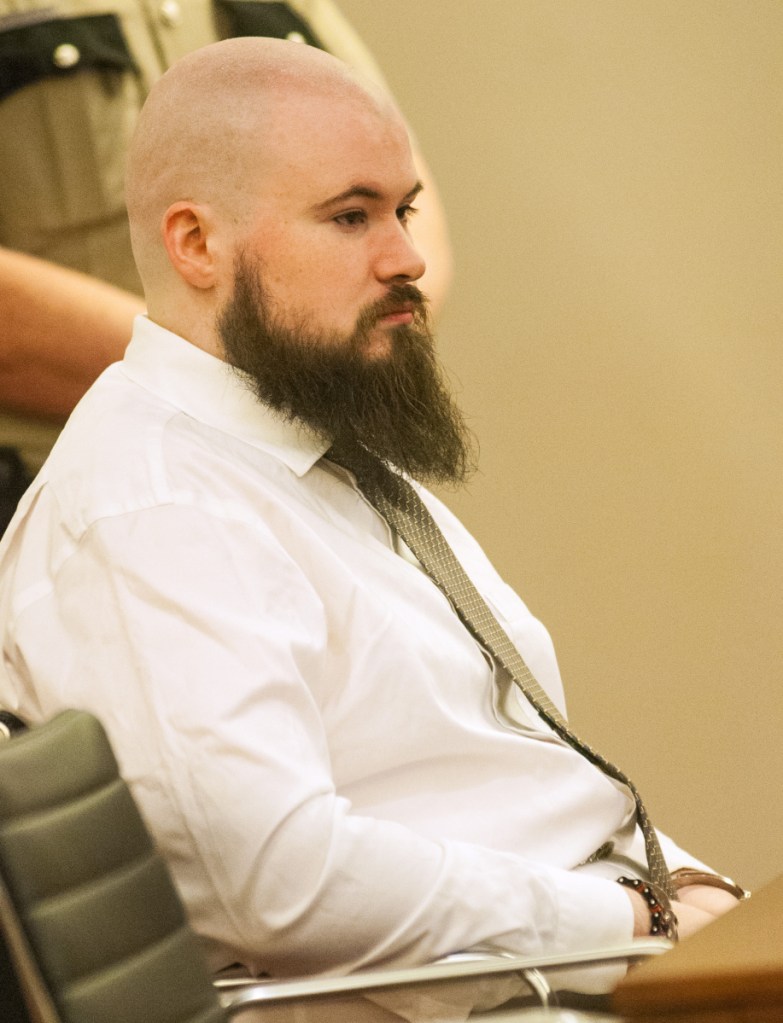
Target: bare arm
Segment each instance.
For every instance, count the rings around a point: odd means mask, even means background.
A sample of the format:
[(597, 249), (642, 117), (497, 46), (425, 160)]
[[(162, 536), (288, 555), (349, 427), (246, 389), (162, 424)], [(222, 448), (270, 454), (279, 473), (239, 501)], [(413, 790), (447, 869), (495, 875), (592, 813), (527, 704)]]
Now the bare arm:
[(0, 248), (0, 407), (6, 410), (63, 421), (87, 388), (106, 366), (121, 357), (130, 336), (133, 317), (145, 309), (141, 298), (93, 278), (22, 253)]

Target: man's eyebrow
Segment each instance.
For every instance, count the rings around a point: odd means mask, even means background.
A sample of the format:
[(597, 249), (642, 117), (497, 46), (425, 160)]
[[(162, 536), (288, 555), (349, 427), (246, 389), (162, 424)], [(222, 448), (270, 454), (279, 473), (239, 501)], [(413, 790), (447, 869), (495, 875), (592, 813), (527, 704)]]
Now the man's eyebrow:
[[(354, 185), (342, 192), (320, 203), (316, 204), (313, 208), (315, 212), (322, 212), (333, 206), (358, 198), (363, 198), (376, 201), (384, 199), (384, 194), (376, 189), (363, 185)], [(420, 193), (424, 186), (421, 181), (417, 181), (413, 187), (404, 197), (402, 202), (410, 202)]]

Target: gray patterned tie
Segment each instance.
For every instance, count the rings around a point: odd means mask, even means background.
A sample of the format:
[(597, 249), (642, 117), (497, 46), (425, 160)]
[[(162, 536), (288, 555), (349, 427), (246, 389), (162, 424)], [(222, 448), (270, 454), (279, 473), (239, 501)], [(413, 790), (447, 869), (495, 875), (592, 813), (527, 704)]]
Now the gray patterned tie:
[(449, 600), (465, 626), (478, 641), (505, 670), (527, 698), (540, 716), (559, 737), (610, 777), (627, 786), (635, 798), (638, 822), (644, 838), (651, 882), (660, 886), (672, 900), (677, 897), (658, 839), (639, 792), (628, 776), (576, 735), (535, 678), (521, 656), (468, 576), (417, 492), (406, 479), (366, 452), (346, 454), (329, 449), (325, 457), (353, 472), (364, 495), (400, 536)]

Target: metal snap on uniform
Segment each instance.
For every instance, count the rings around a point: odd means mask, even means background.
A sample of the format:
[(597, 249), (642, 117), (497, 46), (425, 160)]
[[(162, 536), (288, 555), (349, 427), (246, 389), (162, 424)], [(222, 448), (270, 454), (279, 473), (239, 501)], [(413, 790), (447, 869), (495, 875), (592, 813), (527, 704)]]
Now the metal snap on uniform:
[(180, 3), (176, 0), (163, 0), (159, 7), (161, 21), (169, 28), (173, 28), (179, 25), (182, 20), (182, 12)]
[(53, 53), (52, 58), (54, 65), (61, 69), (68, 69), (73, 67), (81, 60), (81, 54), (78, 48), (74, 45), (70, 43), (62, 43), (56, 47)]

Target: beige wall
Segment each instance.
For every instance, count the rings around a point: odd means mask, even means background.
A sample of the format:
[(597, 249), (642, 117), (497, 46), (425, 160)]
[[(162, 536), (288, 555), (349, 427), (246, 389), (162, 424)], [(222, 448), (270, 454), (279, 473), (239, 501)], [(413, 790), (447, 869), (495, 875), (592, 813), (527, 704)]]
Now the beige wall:
[(482, 472), (466, 493), (448, 499), (555, 638), (575, 724), (631, 772), (660, 824), (716, 867), (756, 886), (781, 872), (783, 696), (783, 531), (783, 372), (781, 290), (783, 222), (783, 5), (777, 0), (408, 0), (341, 0), (341, 6), (375, 51), (434, 168), (450, 215), (457, 262), (456, 283), (440, 331), (442, 351), (482, 444)]

